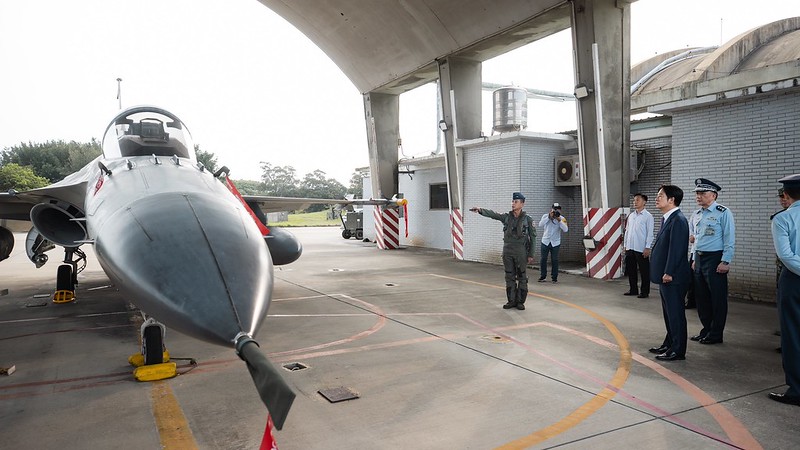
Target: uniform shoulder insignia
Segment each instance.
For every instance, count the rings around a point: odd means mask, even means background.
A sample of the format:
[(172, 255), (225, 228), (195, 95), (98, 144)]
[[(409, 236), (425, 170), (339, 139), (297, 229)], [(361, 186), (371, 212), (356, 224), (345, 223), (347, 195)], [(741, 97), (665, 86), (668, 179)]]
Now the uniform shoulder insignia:
[(725, 206), (721, 205), (718, 204), (716, 208), (718, 211), (723, 212), (727, 209)]

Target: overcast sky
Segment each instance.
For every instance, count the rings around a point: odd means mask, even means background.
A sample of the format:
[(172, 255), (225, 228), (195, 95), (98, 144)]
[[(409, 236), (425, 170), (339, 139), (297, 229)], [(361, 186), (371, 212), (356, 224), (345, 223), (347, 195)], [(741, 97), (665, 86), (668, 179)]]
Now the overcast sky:
[[(122, 105), (155, 104), (171, 111), (186, 122), (197, 144), (218, 156), (218, 162), (231, 168), (233, 178), (259, 179), (259, 161), (295, 167), (299, 177), (318, 168), (346, 184), (355, 168), (368, 165), (362, 96), (331, 60), (301, 33), (256, 0), (2, 0), (0, 4), (0, 150), (23, 142), (42, 142), (53, 139), (88, 141), (93, 137), (101, 139), (105, 127), (118, 110), (116, 78), (122, 78)], [(659, 53), (687, 47), (718, 45), (752, 28), (787, 17), (800, 16), (800, 2), (787, 0), (640, 0), (632, 5), (632, 59), (634, 63)], [(573, 82), (570, 31), (565, 31), (484, 63), (483, 81), (571, 93)], [(405, 156), (428, 154), (436, 149), (436, 116), (435, 89), (431, 84), (401, 96), (401, 137)], [(554, 132), (575, 129), (575, 105), (532, 99), (529, 103), (528, 131)], [(491, 93), (484, 93), (483, 132), (491, 134)]]

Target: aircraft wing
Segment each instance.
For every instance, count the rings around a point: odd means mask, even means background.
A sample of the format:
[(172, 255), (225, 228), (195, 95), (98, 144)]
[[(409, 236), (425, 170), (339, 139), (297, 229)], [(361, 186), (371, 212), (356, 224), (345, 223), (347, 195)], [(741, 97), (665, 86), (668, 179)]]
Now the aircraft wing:
[(242, 198), (248, 203), (256, 203), (264, 213), (305, 209), (313, 204), (344, 205), (386, 205), (391, 203), (395, 203), (395, 200), (377, 199), (355, 199), (351, 200), (345, 199), (300, 198), (252, 195), (243, 195)]
[(12, 191), (0, 193), (0, 219), (23, 220), (30, 220), (29, 214), (32, 207), (38, 203), (54, 201), (67, 202), (83, 211), (86, 191), (86, 185), (89, 179), (94, 161), (85, 166), (80, 170), (68, 176), (63, 180), (45, 187), (21, 192)]

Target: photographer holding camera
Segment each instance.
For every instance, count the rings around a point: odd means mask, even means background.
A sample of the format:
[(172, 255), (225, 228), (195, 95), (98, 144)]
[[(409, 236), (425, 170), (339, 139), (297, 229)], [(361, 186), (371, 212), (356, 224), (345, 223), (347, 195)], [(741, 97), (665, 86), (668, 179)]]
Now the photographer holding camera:
[(539, 225), (543, 230), (541, 245), (540, 274), (539, 282), (544, 282), (547, 274), (547, 255), (551, 253), (551, 260), (552, 264), (551, 277), (553, 283), (557, 283), (558, 273), (558, 257), (561, 240), (561, 232), (568, 232), (567, 220), (561, 213), (561, 207), (559, 203), (554, 203), (549, 213), (542, 216)]

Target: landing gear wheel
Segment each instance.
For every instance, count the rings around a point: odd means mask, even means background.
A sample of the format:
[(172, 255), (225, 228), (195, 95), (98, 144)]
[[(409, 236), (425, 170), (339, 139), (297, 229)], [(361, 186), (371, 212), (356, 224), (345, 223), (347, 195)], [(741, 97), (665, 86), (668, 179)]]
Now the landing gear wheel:
[(145, 365), (159, 364), (163, 363), (163, 348), (164, 350), (162, 331), (160, 326), (156, 325), (153, 325), (145, 327), (142, 338), (143, 338), (143, 350), (145, 361)]
[(57, 273), (57, 279), (56, 290), (58, 291), (63, 290), (74, 291), (74, 287), (72, 269), (71, 265), (64, 264), (59, 266)]
[(342, 231), (342, 237), (345, 239), (350, 239), (352, 235), (351, 231), (347, 229), (346, 229)]
[(363, 239), (363, 231), (361, 230), (357, 230), (355, 235), (356, 239), (361, 240)]
[(63, 264), (59, 266), (57, 273), (57, 279), (56, 290), (53, 296), (53, 302), (58, 304), (72, 302), (75, 298), (75, 285), (72, 265)]

